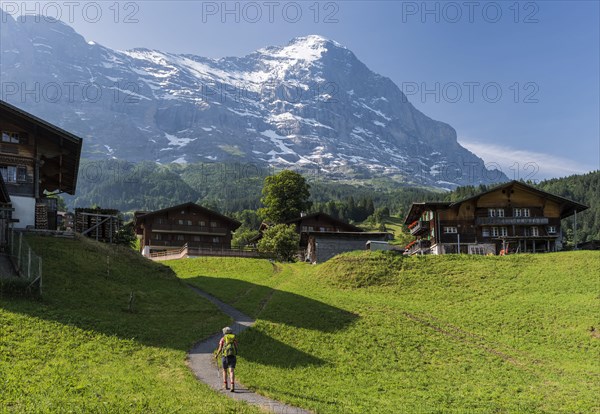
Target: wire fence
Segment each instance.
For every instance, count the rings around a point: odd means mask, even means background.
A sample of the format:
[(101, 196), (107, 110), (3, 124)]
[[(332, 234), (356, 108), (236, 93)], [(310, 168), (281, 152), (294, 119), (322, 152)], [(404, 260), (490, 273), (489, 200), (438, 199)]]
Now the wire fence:
[(9, 252), (10, 258), (17, 273), (17, 276), (26, 282), (28, 289), (35, 287), (39, 288), (39, 294), (42, 295), (42, 258), (36, 254), (26, 241), (22, 232), (16, 232), (11, 230), (9, 233)]

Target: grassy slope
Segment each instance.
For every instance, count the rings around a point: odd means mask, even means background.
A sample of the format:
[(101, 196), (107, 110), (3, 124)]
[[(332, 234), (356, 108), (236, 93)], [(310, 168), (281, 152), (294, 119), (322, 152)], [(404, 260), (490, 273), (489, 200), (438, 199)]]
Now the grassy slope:
[(179, 261), (169, 263), (179, 276), (213, 293), (259, 319), (256, 329), (245, 332), (240, 339), (242, 350), (238, 374), (243, 382), (268, 395), (324, 413), (439, 412), (570, 412), (597, 412), (600, 371), (598, 356), (600, 349), (598, 310), (600, 256), (596, 251), (500, 257), (462, 256), (395, 258), (387, 254), (362, 252), (345, 255), (319, 266), (300, 264), (279, 266), (275, 269), (267, 262), (238, 259), (205, 258)]
[[(257, 412), (251, 408), (218, 395), (197, 381), (185, 365), (186, 350), (197, 340), (219, 330), (228, 320), (209, 303), (199, 298), (179, 281), (167, 267), (149, 262), (130, 250), (99, 244), (88, 240), (72, 241), (36, 237), (29, 241), (44, 260), (44, 298), (40, 301), (0, 296), (0, 412), (37, 413), (49, 412), (156, 413), (194, 413)], [(129, 299), (131, 291), (135, 293), (134, 312), (129, 312)]]
[[(405, 233), (403, 229), (403, 218), (397, 217), (388, 217), (383, 220), (383, 224), (385, 225), (386, 231), (394, 235), (394, 240), (390, 241), (390, 244), (404, 246), (415, 238), (408, 233)], [(367, 223), (362, 223), (358, 225), (367, 231), (380, 231), (378, 226), (374, 226)]]

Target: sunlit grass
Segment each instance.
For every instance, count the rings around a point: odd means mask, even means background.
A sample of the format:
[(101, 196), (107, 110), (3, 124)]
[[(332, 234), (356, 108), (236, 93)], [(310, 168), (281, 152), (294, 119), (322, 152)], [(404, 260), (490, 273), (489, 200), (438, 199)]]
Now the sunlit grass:
[(242, 382), (267, 395), (323, 413), (471, 412), (580, 413), (597, 412), (600, 371), (598, 357), (600, 353), (598, 308), (600, 253), (580, 252), (499, 257), (457, 256), (403, 258), (386, 253), (350, 253), (316, 266), (301, 263), (274, 267), (267, 261), (248, 262), (241, 259), (213, 258), (191, 259), (168, 263), (179, 276), (229, 302), (258, 319), (256, 327), (240, 336), (241, 353), (238, 374)]
[(29, 239), (32, 246), (44, 259), (44, 297), (40, 300), (2, 296), (0, 302), (0, 412), (31, 413), (202, 413), (257, 412), (258, 411), (219, 395), (197, 381), (185, 363), (187, 351), (194, 342), (218, 330), (230, 320), (210, 304), (196, 295), (176, 278), (169, 268), (148, 261), (129, 249), (99, 244), (88, 240), (73, 241), (41, 237)]

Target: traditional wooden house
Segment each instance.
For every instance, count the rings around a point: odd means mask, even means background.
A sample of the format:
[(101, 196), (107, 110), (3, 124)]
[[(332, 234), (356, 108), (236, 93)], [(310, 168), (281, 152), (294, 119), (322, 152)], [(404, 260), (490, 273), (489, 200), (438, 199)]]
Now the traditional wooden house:
[(287, 221), (285, 224), (292, 224), (296, 226), (296, 230), (300, 235), (300, 247), (304, 249), (308, 246), (309, 235), (316, 233), (333, 233), (344, 232), (352, 234), (353, 233), (362, 233), (363, 229), (343, 221), (321, 212), (305, 215), (298, 218)]
[(231, 245), (232, 233), (242, 224), (235, 220), (191, 202), (151, 212), (135, 212), (135, 227), (140, 243), (140, 251), (147, 257), (151, 252), (180, 248), (186, 245), (193, 248), (230, 249)]
[[(308, 234), (312, 232), (348, 232), (353, 233), (364, 232), (361, 228), (345, 222), (322, 212), (319, 212), (302, 216), (285, 222), (284, 224), (291, 225), (295, 225), (297, 233), (301, 235), (300, 244), (300, 248), (305, 249), (308, 245)], [(259, 229), (259, 235), (250, 241), (252, 243), (256, 243), (262, 238), (262, 234), (270, 225), (267, 223), (262, 223)]]
[[(283, 224), (294, 225), (300, 237), (299, 248), (299, 255), (303, 259), (314, 263), (325, 261), (338, 254), (356, 250), (364, 250), (368, 240), (386, 241), (392, 239), (393, 235), (383, 232), (365, 232), (361, 228), (321, 212), (316, 212), (287, 221)], [(250, 242), (257, 243), (262, 236), (262, 232), (268, 228), (269, 224), (263, 223), (259, 230), (259, 235)]]
[(5, 102), (0, 101), (0, 171), (6, 191), (10, 198), (10, 205), (12, 209), (11, 218), (14, 228), (56, 229), (56, 200), (47, 196), (53, 194), (64, 193), (75, 194), (82, 143), (81, 138), (42, 120)]
[(589, 208), (584, 205), (543, 191), (519, 181), (511, 181), (466, 199), (455, 202), (437, 202), (413, 203), (405, 220), (415, 240), (407, 246), (408, 254), (437, 254), (454, 253), (483, 254), (499, 254), (519, 252), (550, 252), (560, 250), (562, 237), (561, 220)]

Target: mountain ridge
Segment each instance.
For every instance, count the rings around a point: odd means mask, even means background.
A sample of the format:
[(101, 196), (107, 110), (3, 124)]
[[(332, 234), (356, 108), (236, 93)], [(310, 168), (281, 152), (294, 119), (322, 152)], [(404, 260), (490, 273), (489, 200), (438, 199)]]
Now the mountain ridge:
[[(414, 107), (391, 79), (373, 72), (349, 49), (320, 35), (297, 36), (286, 45), (264, 47), (242, 57), (207, 58), (191, 54), (178, 54), (143, 48), (117, 51), (87, 40), (65, 23), (35, 23), (35, 18), (15, 19), (4, 14), (1, 19), (10, 21), (0, 27), (1, 45), (0, 75), (6, 84), (15, 84), (17, 91), (2, 97), (7, 101), (54, 123), (84, 138), (84, 156), (91, 159), (114, 158), (137, 162), (147, 160), (163, 163), (239, 162), (283, 168), (318, 170), (321, 174), (335, 178), (357, 178), (388, 177), (401, 182), (445, 188), (505, 180), (506, 176), (499, 171), (487, 169), (483, 160), (460, 145), (455, 131), (449, 124), (431, 119)], [(38, 92), (35, 100), (23, 94), (36, 88)]]

